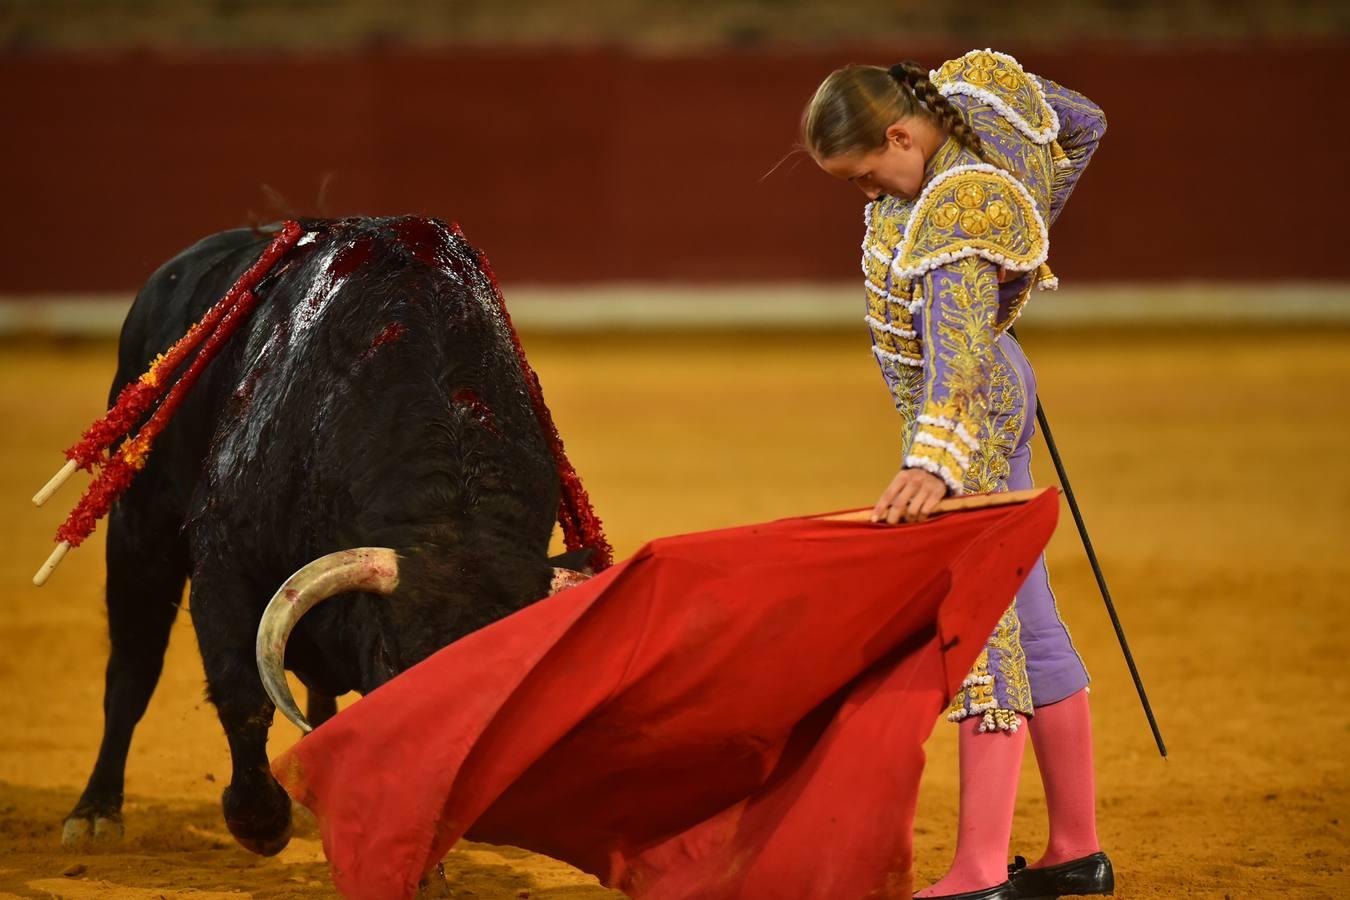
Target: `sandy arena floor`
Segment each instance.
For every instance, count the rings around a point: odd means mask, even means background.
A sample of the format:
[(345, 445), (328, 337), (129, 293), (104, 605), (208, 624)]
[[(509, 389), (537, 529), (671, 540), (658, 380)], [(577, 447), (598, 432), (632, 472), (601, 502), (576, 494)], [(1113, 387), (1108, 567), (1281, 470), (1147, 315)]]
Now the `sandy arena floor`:
[[(1158, 758), (1066, 510), (1051, 550), (1051, 568), (1062, 608), (1092, 671), (1102, 838), (1117, 865), (1120, 898), (1348, 897), (1350, 680), (1340, 673), (1349, 639), (1350, 527), (1350, 332), (1106, 333), (1038, 335), (1029, 323), (1023, 337), (1171, 750), (1170, 762)], [(60, 846), (60, 827), (92, 765), (101, 731), (102, 673), (106, 658), (101, 537), (73, 553), (43, 591), (28, 584), (78, 489), (70, 485), (41, 511), (27, 500), (61, 462), (60, 452), (101, 409), (115, 361), (111, 345), (43, 346), (0, 345), (0, 495), (6, 511), (0, 527), (0, 897), (277, 898), (333, 896), (312, 820), (277, 859), (259, 859), (234, 845), (222, 823), (217, 800), (229, 773), (225, 741), (203, 688), (190, 621), (180, 616), (157, 695), (137, 733), (127, 772), (126, 839), (120, 846), (74, 851)], [(525, 339), (560, 426), (621, 554), (658, 535), (869, 504), (894, 472), (897, 424), (861, 334)], [(597, 898), (618, 896), (558, 862), (510, 848), (463, 844), (448, 859), (456, 898)], [(956, 776), (954, 729), (943, 725), (932, 741), (916, 833), (920, 884), (942, 873), (954, 843)], [(1044, 803), (1029, 748), (1012, 850), (1032, 857), (1045, 839)], [(272, 735), (278, 749), (298, 737), (284, 722)], [(1046, 454), (1039, 452), (1039, 478), (1048, 481)]]

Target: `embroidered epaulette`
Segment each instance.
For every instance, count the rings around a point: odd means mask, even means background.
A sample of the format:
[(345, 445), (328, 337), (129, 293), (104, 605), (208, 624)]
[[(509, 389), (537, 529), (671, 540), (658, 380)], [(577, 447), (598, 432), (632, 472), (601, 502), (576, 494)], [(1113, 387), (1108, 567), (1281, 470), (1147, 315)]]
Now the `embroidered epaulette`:
[(894, 278), (915, 279), (930, 270), (969, 256), (979, 256), (1002, 268), (1018, 272), (1035, 270), (1046, 260), (1049, 248), (1048, 229), (1028, 190), (1010, 174), (989, 164), (970, 164), (949, 168), (928, 182), (915, 204), (891, 270)]
[(1024, 70), (1017, 60), (1006, 54), (987, 49), (973, 50), (958, 58), (950, 60), (929, 73), (929, 78), (943, 96), (963, 94), (989, 104), (1035, 144), (1047, 144), (1055, 140), (1060, 128), (1058, 116), (1048, 102), (1040, 82)]

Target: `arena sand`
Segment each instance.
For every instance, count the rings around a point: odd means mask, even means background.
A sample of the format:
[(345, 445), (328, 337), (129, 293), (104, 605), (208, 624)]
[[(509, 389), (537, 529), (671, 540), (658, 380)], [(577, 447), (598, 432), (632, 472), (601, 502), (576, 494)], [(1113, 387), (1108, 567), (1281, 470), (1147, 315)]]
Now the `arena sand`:
[[(1117, 866), (1120, 898), (1346, 896), (1350, 777), (1347, 772), (1350, 545), (1350, 332), (1191, 331), (1039, 334), (1030, 322), (1023, 337), (1171, 750), (1169, 762), (1158, 758), (1066, 510), (1051, 548), (1051, 570), (1061, 607), (1092, 672), (1102, 837)], [(61, 463), (60, 452), (101, 409), (116, 359), (112, 345), (7, 344), (0, 348), (1, 496), (0, 612), (0, 896), (143, 899), (332, 896), (314, 822), (301, 814), (296, 837), (279, 858), (260, 859), (235, 846), (223, 826), (217, 799), (229, 776), (226, 745), (204, 688), (188, 614), (179, 617), (158, 691), (136, 735), (127, 771), (126, 840), (119, 846), (75, 850), (60, 845), (61, 820), (78, 796), (98, 748), (106, 646), (101, 535), (73, 553), (42, 591), (28, 584), (82, 480), (39, 511), (27, 499)], [(525, 338), (565, 438), (622, 555), (653, 536), (869, 504), (894, 471), (898, 425), (861, 334), (760, 334)], [(516, 849), (464, 843), (447, 860), (453, 897), (599, 898), (620, 896), (563, 864)], [(918, 883), (940, 875), (954, 844), (956, 784), (955, 730), (943, 724), (932, 739), (916, 829)], [(1028, 748), (1012, 851), (1034, 857), (1045, 840), (1044, 805)], [(295, 741), (297, 732), (284, 722), (272, 732), (274, 750)], [(1051, 469), (1038, 443), (1038, 479), (1048, 484)]]

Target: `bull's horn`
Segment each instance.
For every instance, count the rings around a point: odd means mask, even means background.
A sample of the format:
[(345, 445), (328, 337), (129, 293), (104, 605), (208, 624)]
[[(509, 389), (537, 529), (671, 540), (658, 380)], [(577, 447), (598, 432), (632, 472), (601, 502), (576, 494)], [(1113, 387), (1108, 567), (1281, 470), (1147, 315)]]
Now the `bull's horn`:
[(262, 683), (271, 700), (281, 712), (307, 734), (313, 729), (300, 711), (290, 691), (284, 673), (284, 652), (289, 635), (301, 617), (319, 603), (335, 595), (351, 591), (369, 591), (382, 594), (393, 593), (399, 582), (397, 556), (392, 548), (364, 547), (335, 552), (312, 561), (293, 574), (272, 597), (260, 621), (256, 644), (256, 658)]

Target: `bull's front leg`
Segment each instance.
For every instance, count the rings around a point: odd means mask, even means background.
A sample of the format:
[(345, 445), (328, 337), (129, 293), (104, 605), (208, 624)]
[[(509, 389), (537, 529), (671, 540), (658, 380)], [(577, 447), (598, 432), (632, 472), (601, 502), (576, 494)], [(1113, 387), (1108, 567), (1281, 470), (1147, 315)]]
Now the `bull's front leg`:
[(254, 658), (257, 615), (250, 614), (256, 609), (249, 591), (225, 578), (200, 572), (192, 578), (191, 609), (204, 664), (209, 699), (215, 705), (232, 753), (232, 777), (221, 800), (227, 827), (242, 846), (261, 855), (273, 855), (283, 850), (291, 836), (291, 801), (271, 773), (265, 744), (275, 710), (259, 679)]

